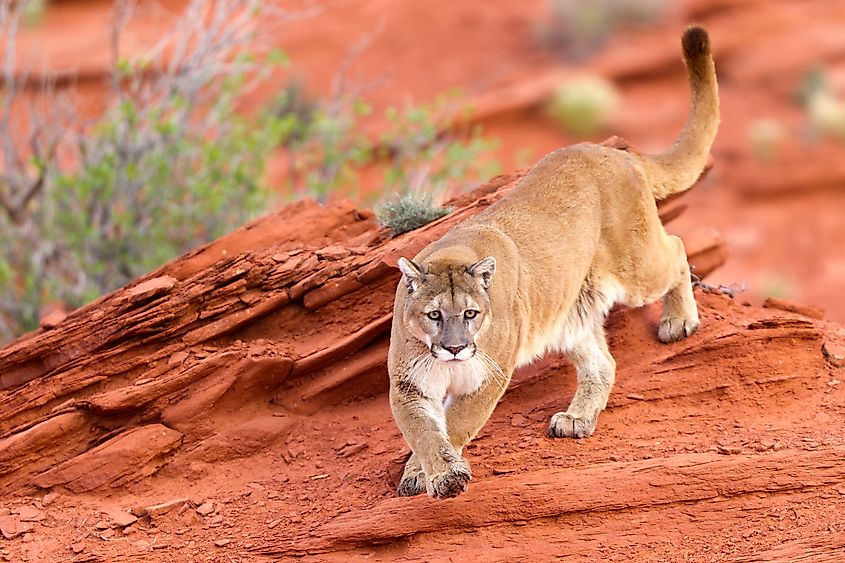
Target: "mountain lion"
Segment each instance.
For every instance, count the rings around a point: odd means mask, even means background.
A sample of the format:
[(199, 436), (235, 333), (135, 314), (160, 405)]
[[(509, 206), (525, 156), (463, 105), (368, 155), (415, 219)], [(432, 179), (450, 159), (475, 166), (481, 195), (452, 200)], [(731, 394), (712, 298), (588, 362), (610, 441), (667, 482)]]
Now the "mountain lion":
[(538, 162), (506, 197), (432, 243), (411, 260), (398, 260), (403, 277), (396, 294), (388, 363), (391, 407), (396, 421), (412, 451), (396, 493), (405, 497), (427, 491), (432, 498), (450, 498), (466, 490), (472, 475), (461, 451), (483, 426), (506, 389), (513, 371), (552, 350), (565, 352), (576, 366), (578, 387), (567, 410), (552, 415), (548, 433), (553, 437), (583, 438), (593, 434), (599, 413), (605, 408), (615, 376), (615, 361), (607, 349), (603, 322), (614, 302), (634, 307), (665, 299), (657, 338), (669, 343), (692, 335), (700, 325), (682, 240), (666, 233), (658, 217), (655, 201), (690, 188), (704, 169), (719, 122), (717, 82), (707, 31), (694, 25), (683, 34), (682, 47), (692, 92), (688, 122), (670, 149), (654, 156), (586, 143), (556, 150)]

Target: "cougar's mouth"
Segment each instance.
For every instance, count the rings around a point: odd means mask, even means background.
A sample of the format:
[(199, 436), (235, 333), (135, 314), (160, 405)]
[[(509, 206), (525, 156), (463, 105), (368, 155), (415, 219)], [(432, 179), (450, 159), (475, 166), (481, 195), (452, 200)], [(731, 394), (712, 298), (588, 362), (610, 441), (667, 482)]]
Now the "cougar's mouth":
[(447, 362), (458, 361), (465, 361), (470, 359), (475, 355), (476, 349), (476, 345), (472, 344), (467, 346), (453, 347), (446, 347), (438, 345), (432, 345), (430, 349), (432, 356), (441, 361)]

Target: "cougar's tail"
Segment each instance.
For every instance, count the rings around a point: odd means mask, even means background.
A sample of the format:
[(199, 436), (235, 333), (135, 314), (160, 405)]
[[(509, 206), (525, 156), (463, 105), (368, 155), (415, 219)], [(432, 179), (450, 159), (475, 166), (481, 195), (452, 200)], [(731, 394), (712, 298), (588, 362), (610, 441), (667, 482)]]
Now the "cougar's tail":
[(691, 88), (691, 106), (687, 122), (680, 134), (669, 149), (661, 154), (644, 156), (643, 164), (652, 187), (655, 199), (662, 199), (672, 194), (686, 190), (695, 183), (706, 165), (710, 149), (717, 132), (719, 121), (719, 104), (717, 80), (707, 32), (700, 26), (690, 26), (682, 36), (683, 53)]

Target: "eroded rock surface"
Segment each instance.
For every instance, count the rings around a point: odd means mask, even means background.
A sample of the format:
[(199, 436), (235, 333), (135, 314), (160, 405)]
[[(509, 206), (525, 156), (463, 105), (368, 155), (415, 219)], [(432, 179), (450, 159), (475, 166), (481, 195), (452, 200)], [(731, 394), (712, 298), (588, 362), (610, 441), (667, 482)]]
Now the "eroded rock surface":
[[(387, 407), (386, 355), (398, 256), (411, 255), (456, 223), (489, 205), (513, 187), (518, 175), (503, 176), (452, 202), (454, 213), (415, 232), (392, 239), (374, 223), (372, 215), (345, 204), (324, 207), (308, 202), (297, 203), (177, 260), (137, 282), (71, 314), (52, 328), (42, 328), (0, 351), (3, 388), (0, 392), (0, 490), (44, 511), (43, 526), (70, 511), (91, 510), (96, 536), (129, 538), (139, 550), (176, 549), (181, 532), (206, 539), (216, 550), (233, 546), (254, 556), (376, 557), (454, 555), (516, 556), (524, 538), (538, 542), (539, 555), (596, 553), (596, 542), (608, 549), (624, 547), (634, 510), (645, 529), (660, 530), (664, 555), (676, 544), (712, 543), (712, 534), (726, 517), (748, 544), (736, 553), (787, 549), (766, 536), (784, 520), (787, 506), (811, 506), (824, 497), (829, 527), (841, 525), (845, 500), (842, 428), (845, 399), (829, 349), (839, 344), (842, 329), (793, 304), (763, 309), (738, 306), (727, 295), (697, 291), (703, 330), (679, 344), (661, 345), (655, 337), (660, 305), (637, 310), (615, 309), (608, 320), (609, 342), (619, 366), (618, 380), (595, 437), (585, 441), (553, 440), (544, 435), (549, 416), (565, 405), (574, 389), (574, 372), (564, 357), (552, 356), (519, 371), (490, 422), (466, 451), (474, 476), (468, 493), (453, 501), (436, 503), (426, 497), (394, 498), (394, 491), (407, 451)], [(686, 245), (704, 273), (726, 258), (718, 232), (704, 231)], [(839, 540), (805, 533), (794, 538), (794, 548), (826, 553)], [(31, 523), (12, 512), (4, 516), (4, 533), (14, 538), (31, 533)], [(660, 210), (665, 222), (683, 213), (684, 204), (672, 200)], [(109, 512), (134, 515), (116, 524), (100, 515)], [(152, 544), (150, 532), (170, 536), (172, 544)], [(109, 553), (76, 541), (66, 549)], [(300, 223), (321, 225), (319, 229), (299, 231)], [(595, 525), (619, 532), (598, 535)], [(694, 532), (683, 526), (683, 518), (696, 523)], [(814, 514), (807, 525), (822, 526)]]

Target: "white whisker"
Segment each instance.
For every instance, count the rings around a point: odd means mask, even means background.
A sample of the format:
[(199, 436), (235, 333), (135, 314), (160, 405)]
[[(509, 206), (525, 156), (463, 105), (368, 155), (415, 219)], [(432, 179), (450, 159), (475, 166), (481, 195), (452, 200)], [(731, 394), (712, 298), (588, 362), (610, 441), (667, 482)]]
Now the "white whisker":
[(432, 357), (428, 352), (423, 352), (409, 361), (409, 369), (406, 378), (411, 381), (418, 381), (424, 372), (430, 369)]
[(487, 354), (480, 349), (476, 349), (476, 357), (478, 358), (485, 369), (487, 380), (493, 380), (503, 387), (507, 385), (508, 379), (499, 365)]

